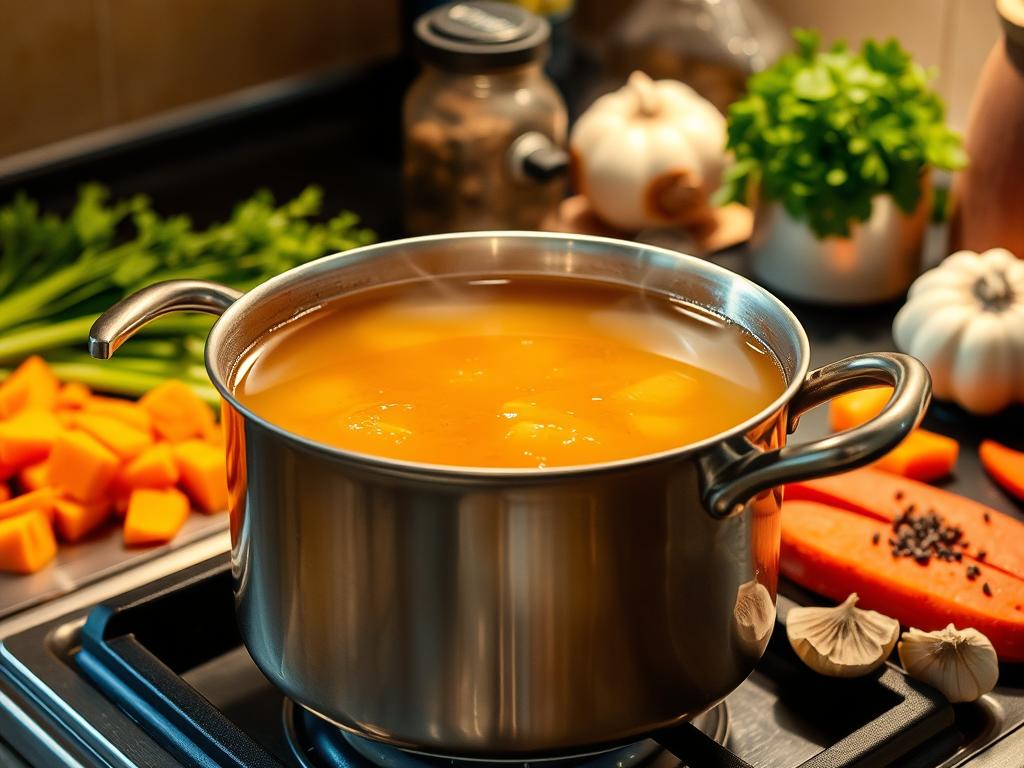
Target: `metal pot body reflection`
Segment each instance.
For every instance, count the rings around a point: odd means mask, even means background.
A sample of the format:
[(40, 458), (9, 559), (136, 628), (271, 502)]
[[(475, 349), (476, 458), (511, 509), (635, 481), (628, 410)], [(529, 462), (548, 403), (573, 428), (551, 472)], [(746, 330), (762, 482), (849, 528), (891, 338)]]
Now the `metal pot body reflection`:
[[(928, 376), (916, 361), (899, 355), (860, 355), (809, 373), (807, 339), (793, 315), (772, 295), (729, 271), (681, 254), (621, 241), (539, 233), (476, 233), (401, 240), (329, 257), (290, 271), (244, 295), (197, 280), (158, 284), (127, 299), (98, 320), (90, 339), (94, 355), (106, 356), (150, 318), (185, 307), (223, 313), (207, 340), (207, 369), (224, 398), (237, 616), (243, 639), (257, 665), (284, 693), (312, 711), (360, 735), (423, 752), (457, 757), (516, 758), (594, 752), (687, 720), (714, 704), (741, 683), (761, 657), (773, 627), (779, 553), (781, 484), (868, 463), (897, 443), (915, 425), (928, 400)], [(247, 350), (267, 331), (328, 299), (366, 287), (437, 275), (507, 275), (540, 274), (613, 281), (686, 298), (744, 326), (772, 350), (786, 374), (787, 388), (771, 406), (723, 435), (672, 451), (600, 465), (536, 470), (503, 470), (413, 464), (348, 453), (294, 435), (248, 411), (233, 396), (233, 377)], [(783, 447), (797, 415), (841, 392), (879, 382), (895, 385), (891, 403), (873, 422), (817, 444)]]

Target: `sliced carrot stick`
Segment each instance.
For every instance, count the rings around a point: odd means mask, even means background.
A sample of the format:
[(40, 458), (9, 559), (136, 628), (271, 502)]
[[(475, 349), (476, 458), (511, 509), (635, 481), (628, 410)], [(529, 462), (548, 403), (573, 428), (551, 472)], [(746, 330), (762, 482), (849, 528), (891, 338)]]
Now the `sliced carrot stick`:
[(53, 508), (57, 495), (52, 488), (42, 488), (12, 498), (6, 501), (0, 502), (0, 519), (18, 516), (30, 511), (37, 511), (43, 513), (48, 519), (52, 517)]
[(873, 464), (876, 468), (921, 481), (930, 481), (944, 477), (952, 473), (958, 457), (959, 445), (956, 440), (924, 429), (915, 429), (894, 449)]
[(960, 527), (969, 545), (967, 555), (976, 560), (980, 552), (984, 552), (984, 563), (1024, 580), (1024, 523), (965, 497), (919, 482), (870, 468), (865, 468), (828, 477), (787, 485), (785, 492), (786, 501), (795, 500), (817, 501), (890, 523), (899, 514), (911, 506), (919, 513), (935, 512), (949, 524)]
[(1017, 451), (992, 440), (983, 440), (979, 447), (979, 455), (982, 465), (992, 478), (1009, 493), (1019, 499), (1024, 500), (1024, 452)]
[(20, 468), (40, 461), (48, 455), (61, 428), (60, 424), (52, 412), (33, 408), (20, 410), (14, 417), (0, 424), (0, 461), (6, 465)]
[(120, 461), (115, 454), (90, 435), (80, 431), (66, 430), (60, 434), (55, 442), (49, 458), (49, 482), (64, 494), (74, 499), (85, 502), (98, 501), (106, 494), (119, 469)]
[(862, 425), (879, 414), (887, 403), (893, 391), (892, 387), (882, 386), (853, 391), (834, 398), (829, 405), (829, 415), (830, 425), (833, 431), (843, 431)]
[(154, 429), (158, 435), (173, 442), (204, 436), (215, 419), (212, 409), (185, 383), (175, 380), (169, 380), (157, 386), (144, 395), (139, 401), (139, 405), (148, 412), (153, 421)]
[(162, 442), (148, 448), (126, 465), (121, 471), (120, 480), (127, 489), (142, 488), (164, 488), (174, 486), (179, 481), (180, 473), (170, 443)]
[(187, 496), (175, 489), (136, 489), (131, 495), (124, 525), (124, 539), (126, 545), (133, 546), (160, 544), (171, 540), (181, 528), (189, 513), (189, 502)]
[(226, 510), (228, 497), (224, 450), (201, 440), (191, 440), (176, 444), (173, 450), (181, 475), (181, 485), (200, 509), (208, 513)]
[(60, 386), (59, 382), (43, 359), (38, 356), (31, 356), (22, 362), (0, 386), (0, 418), (8, 418), (24, 408), (34, 408), (49, 410), (54, 408)]
[(49, 481), (48, 477), (49, 475), (48, 462), (44, 460), (35, 464), (23, 468), (17, 475), (18, 484), (23, 492), (28, 492), (38, 490), (46, 486)]
[(50, 522), (41, 512), (32, 511), (17, 516), (0, 520), (0, 570), (19, 573), (31, 573), (39, 570), (53, 559), (57, 550), (56, 542)]
[(70, 410), (78, 410), (84, 407), (88, 403), (92, 396), (91, 390), (85, 385), (78, 382), (68, 382), (62, 386), (56, 398), (56, 408)]
[(100, 526), (110, 516), (111, 504), (106, 500), (85, 503), (64, 498), (60, 498), (55, 501), (54, 512), (54, 525), (59, 536), (66, 541), (71, 542), (77, 541)]
[[(875, 610), (898, 619), (902, 624), (926, 630), (940, 629), (949, 623), (976, 628), (991, 640), (999, 656), (1005, 661), (1024, 661), (1024, 581), (982, 563), (977, 580), (968, 580), (965, 564), (934, 559), (923, 565), (908, 557), (894, 557), (885, 542), (890, 529), (884, 522), (815, 502), (787, 500), (782, 507), (782, 574), (816, 593), (840, 601), (854, 591), (860, 595), (859, 607)], [(877, 534), (880, 543), (872, 543)]]
[(74, 422), (75, 426), (93, 437), (115, 453), (121, 460), (131, 460), (154, 443), (152, 436), (148, 430), (142, 431), (108, 415), (84, 412), (76, 415)]
[(108, 416), (144, 432), (152, 432), (152, 421), (148, 413), (138, 405), (133, 402), (117, 398), (94, 396), (84, 405), (82, 410), (86, 413)]

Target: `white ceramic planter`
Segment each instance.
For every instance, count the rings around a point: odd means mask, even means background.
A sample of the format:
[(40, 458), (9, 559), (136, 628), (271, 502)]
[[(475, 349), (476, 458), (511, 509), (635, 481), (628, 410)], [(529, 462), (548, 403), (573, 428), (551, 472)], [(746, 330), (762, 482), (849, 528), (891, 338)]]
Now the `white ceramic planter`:
[(817, 303), (850, 305), (878, 303), (895, 299), (903, 295), (920, 272), (922, 245), (931, 203), (931, 184), (927, 183), (916, 213), (909, 216), (900, 211), (890, 196), (878, 196), (873, 200), (871, 217), (867, 221), (854, 225), (848, 238), (830, 237), (819, 240), (805, 223), (793, 219), (779, 203), (771, 202), (757, 206), (749, 253), (751, 272), (758, 281), (781, 295)]

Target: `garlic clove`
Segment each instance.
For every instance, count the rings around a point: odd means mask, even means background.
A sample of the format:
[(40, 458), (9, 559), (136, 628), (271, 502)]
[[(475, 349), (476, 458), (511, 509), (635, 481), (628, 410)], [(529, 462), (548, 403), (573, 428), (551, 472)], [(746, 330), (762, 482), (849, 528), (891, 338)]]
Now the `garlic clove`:
[(985, 635), (973, 628), (958, 630), (952, 623), (942, 630), (926, 632), (913, 628), (903, 634), (898, 646), (898, 652), (901, 663), (909, 675), (936, 688), (951, 702), (967, 702), (976, 700), (994, 688), (998, 678), (998, 660), (993, 646)]
[(787, 620), (787, 633), (791, 646), (804, 663), (820, 674), (835, 677), (856, 677), (865, 675), (882, 665), (893, 649), (899, 635), (899, 621), (876, 612), (855, 608), (859, 596), (854, 592), (841, 604), (835, 607), (803, 607), (790, 610)]
[(775, 624), (776, 608), (770, 592), (754, 578), (740, 585), (734, 606), (734, 615), (736, 631), (741, 644), (752, 654), (760, 655), (764, 650)]

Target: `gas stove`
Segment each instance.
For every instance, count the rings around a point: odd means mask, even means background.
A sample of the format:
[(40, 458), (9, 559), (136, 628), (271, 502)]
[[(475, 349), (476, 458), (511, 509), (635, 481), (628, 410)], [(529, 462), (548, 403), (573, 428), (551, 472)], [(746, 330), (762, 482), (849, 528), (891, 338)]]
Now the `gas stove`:
[[(345, 768), (465, 768), (456, 760), (407, 752), (349, 735), (286, 699), (261, 674), (242, 646), (234, 620), (230, 566), (226, 552), (181, 569), (181, 558), (203, 554), (199, 551), (178, 553), (162, 578), (104, 596), (101, 602), (54, 611), (35, 623), (22, 618), (0, 644), (0, 732), (29, 766), (162, 766)], [(536, 761), (538, 768), (753, 768), (902, 766), (908, 768), (1007, 768), (1024, 766), (1024, 679), (1020, 669), (1005, 668), (1001, 687), (975, 704), (951, 706), (932, 690), (907, 678), (894, 665), (862, 680), (833, 680), (810, 673), (793, 655), (781, 624), (793, 603), (810, 597), (787, 586), (779, 601), (779, 622), (764, 658), (750, 678), (719, 705), (693, 722), (653, 734), (651, 739), (592, 755)]]

